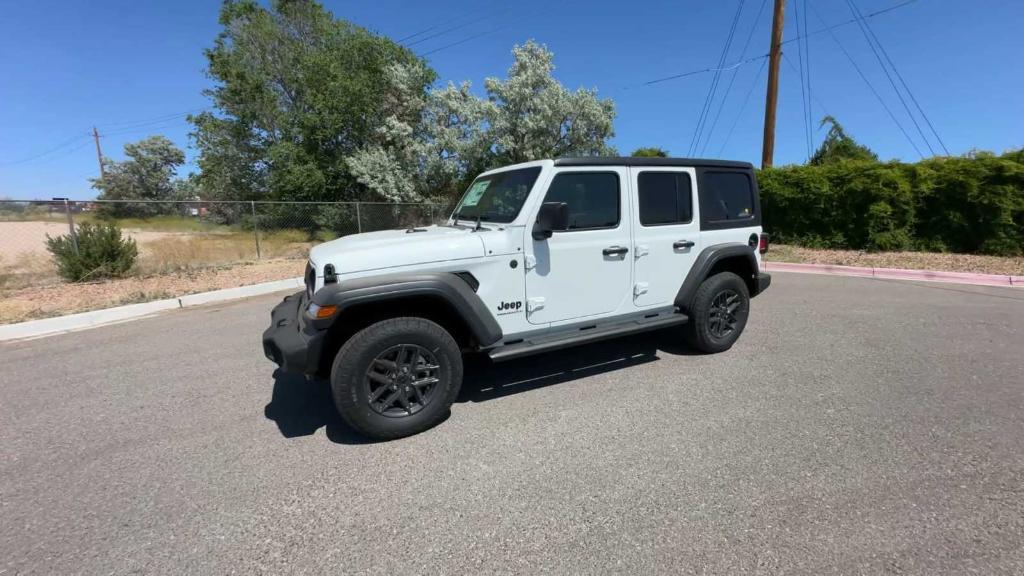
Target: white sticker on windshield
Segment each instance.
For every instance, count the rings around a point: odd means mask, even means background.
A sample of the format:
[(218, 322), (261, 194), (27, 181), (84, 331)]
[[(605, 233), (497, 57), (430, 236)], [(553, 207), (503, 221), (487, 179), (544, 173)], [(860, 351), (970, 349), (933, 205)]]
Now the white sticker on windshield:
[(468, 192), (461, 206), (476, 206), (483, 194), (489, 186), (490, 182), (489, 180), (475, 182)]

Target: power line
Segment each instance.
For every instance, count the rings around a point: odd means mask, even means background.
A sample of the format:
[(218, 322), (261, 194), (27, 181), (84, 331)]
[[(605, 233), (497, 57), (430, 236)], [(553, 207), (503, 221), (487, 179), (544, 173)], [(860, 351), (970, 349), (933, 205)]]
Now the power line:
[(807, 98), (807, 129), (808, 149), (809, 151), (808, 158), (809, 160), (814, 151), (813, 139), (813, 95), (811, 77), (811, 56), (808, 29), (808, 13), (807, 6), (810, 0), (803, 0), (804, 5), (803, 9), (804, 49), (806, 72)]
[(459, 15), (458, 17), (448, 19), (428, 27), (417, 32), (403, 37), (394, 41), (400, 44), (421, 35), (432, 31), (452, 23), (457, 22), (469, 16), (480, 13), (490, 8), (491, 7), (484, 7), (484, 8), (467, 12)]
[(736, 115), (732, 124), (723, 141), (718, 153), (719, 158), (721, 156), (743, 113), (748, 104), (750, 98), (757, 85), (760, 78), (767, 66), (768, 59), (764, 58), (758, 71), (744, 98), (740, 108)]
[[(79, 134), (61, 142), (61, 143), (36, 154), (16, 160), (4, 162), (0, 162), (0, 166), (11, 166), (30, 162), (53, 154), (74, 144), (81, 139), (90, 137), (89, 133), (83, 132)], [(81, 147), (80, 146), (64, 153), (69, 153)]]
[(544, 9), (529, 13), (517, 18), (508, 21), (498, 26), (462, 39), (436, 48), (420, 54), (421, 58), (443, 50), (463, 44), (479, 38), (505, 29), (512, 25), (524, 20), (533, 18), (539, 15), (549, 12), (558, 2), (556, 0), (552, 5)]
[[(711, 67), (675, 74), (638, 83), (624, 88), (648, 86), (669, 81), (718, 70), (728, 71), (768, 57), (768, 53), (739, 61), (724, 67)], [(872, 18), (912, 4), (919, 0), (906, 0), (898, 4), (866, 14), (863, 18)], [(806, 36), (811, 37), (858, 22), (855, 18), (830, 26), (821, 21), (826, 27), (810, 33)], [(802, 34), (782, 42), (783, 45), (796, 41), (803, 38)], [(813, 2), (809, 5), (813, 8)]]
[(910, 98), (912, 102), (943, 149), (946, 155), (949, 155), (949, 151), (916, 98), (900, 72), (868, 22), (862, 16), (860, 10), (852, 0), (850, 2), (851, 6), (855, 9), (858, 16), (860, 16), (864, 27), (868, 31)]
[(845, 0), (855, 17), (858, 25), (890, 84), (897, 95), (898, 99), (914, 125), (929, 151), (934, 156), (934, 150), (926, 137), (917, 120), (895, 82), (888, 68), (885, 64), (878, 50), (872, 41), (871, 37), (864, 26), (857, 10), (851, 0)]
[(411, 47), (434, 38), (465, 28), (471, 25), (494, 17), (497, 14), (489, 14), (468, 21), (458, 25), (448, 28), (406, 44), (406, 47)]
[[(891, 119), (905, 137), (921, 158), (924, 158), (923, 154), (910, 135), (896, 117), (885, 101), (846, 48), (835, 33), (828, 29), (829, 34), (834, 41), (849, 61), (861, 79), (865, 83)], [(811, 2), (810, 7), (818, 20), (825, 24), (823, 18)]]
[[(807, 154), (805, 158), (809, 159), (811, 155), (811, 148), (810, 133), (808, 129), (808, 99), (804, 71), (804, 60), (803, 41), (797, 41), (797, 47), (799, 70), (799, 76), (802, 104), (803, 115), (802, 120), (803, 135)], [(798, 31), (798, 35), (802, 35), (801, 28), (801, 21), (799, 9), (799, 0), (794, 1), (794, 17)]]
[(731, 25), (718, 62), (718, 66), (719, 70), (715, 72), (699, 116), (689, 148), (688, 156), (693, 156), (699, 147), (701, 137), (711, 105), (721, 77), (721, 68), (724, 64), (733, 40), (745, 1), (746, 0), (739, 0), (735, 14), (732, 20)]
[[(710, 128), (708, 134), (705, 144), (701, 151), (701, 155), (703, 155), (708, 146), (735, 81), (738, 74), (738, 67), (731, 70), (732, 74)], [(756, 29), (768, 0), (762, 0), (761, 4), (753, 20), (746, 40), (741, 50), (739, 58), (742, 60), (745, 56), (751, 42)]]

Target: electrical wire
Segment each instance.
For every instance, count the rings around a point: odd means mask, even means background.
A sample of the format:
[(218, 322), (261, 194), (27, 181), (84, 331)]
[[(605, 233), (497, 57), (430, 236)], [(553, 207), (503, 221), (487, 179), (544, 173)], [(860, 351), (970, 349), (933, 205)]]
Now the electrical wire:
[[(714, 73), (714, 75), (700, 113), (688, 151), (688, 156), (693, 156), (698, 150), (703, 131), (721, 76), (721, 70)], [(721, 69), (724, 64), (733, 40), (735, 36), (735, 32), (746, 0), (739, 0), (736, 11), (731, 23), (730, 28), (719, 59), (718, 68)]]
[[(865, 83), (891, 119), (914, 149), (923, 160), (924, 156), (923, 153), (886, 103), (878, 91), (871, 82), (835, 33), (829, 28), (828, 33), (849, 61), (861, 79)], [(824, 20), (819, 13), (812, 2), (810, 8), (818, 20), (825, 24)]]
[(857, 24), (865, 38), (883, 71), (891, 86), (896, 93), (901, 104), (911, 120), (928, 149), (930, 154), (934, 156), (934, 150), (925, 135), (921, 127), (895, 82), (878, 49), (872, 41), (871, 37), (864, 26), (857, 10), (851, 0), (845, 0), (857, 20)]
[(904, 89), (919, 113), (940, 145), (947, 156), (949, 155), (949, 151), (921, 106), (900, 72), (870, 25), (864, 17), (854, 1), (850, 0), (851, 5), (859, 16), (864, 27), (870, 34), (874, 40), (888, 64), (896, 75)]
[[(808, 99), (804, 71), (804, 62), (803, 41), (797, 41), (797, 47), (799, 70), (799, 74), (802, 108), (803, 113), (802, 118), (802, 128), (806, 151), (806, 159), (809, 159), (811, 155), (811, 145), (809, 131), (807, 125), (809, 116), (808, 111)], [(802, 35), (801, 28), (801, 21), (799, 9), (800, 0), (796, 0), (793, 5), (794, 11), (794, 17), (798, 32), (798, 36)]]
[[(738, 74), (738, 67), (731, 69), (731, 76), (713, 121), (709, 130), (707, 138), (703, 147), (700, 153), (703, 156), (711, 140), (713, 134), (732, 88)], [(755, 31), (767, 4), (767, 0), (762, 0), (761, 4), (753, 20), (746, 40), (741, 50), (739, 57), (741, 61), (745, 56), (753, 37)]]
[(744, 98), (740, 108), (734, 119), (733, 123), (726, 135), (718, 152), (720, 158), (740, 119), (748, 104), (750, 98), (757, 85), (760, 78), (767, 66), (768, 59), (764, 58), (758, 70)]
[(417, 37), (452, 23), (457, 22), (469, 16), (481, 13), (489, 9), (491, 6), (487, 6), (481, 9), (474, 10), (461, 14), (457, 17), (448, 19), (428, 27), (417, 32), (403, 37), (394, 41), (400, 44)]
[(451, 43), (441, 46), (420, 54), (421, 58), (446, 49), (454, 47), (505, 29), (512, 25), (548, 12), (560, 2), (555, 0), (551, 5), (543, 9), (525, 14), (520, 17), (505, 22), (498, 26)]
[[(621, 88), (627, 90), (631, 88), (648, 86), (718, 70), (730, 70), (763, 59), (768, 58), (769, 54), (763, 54), (723, 67), (710, 67), (671, 75), (650, 80)], [(919, 0), (906, 0), (898, 4), (866, 14), (864, 18), (872, 18), (912, 4)], [(825, 27), (809, 33), (808, 38), (818, 35), (858, 22), (855, 18), (830, 26), (824, 23)], [(798, 36), (785, 40), (780, 44), (784, 45), (800, 40), (803, 36)], [(809, 5), (813, 8), (813, 2)]]
[[(0, 162), (0, 166), (12, 166), (27, 163), (49, 156), (70, 146), (82, 139), (92, 136), (87, 133), (82, 133), (66, 140), (57, 145), (36, 154), (12, 161)], [(70, 151), (79, 149), (75, 148)], [(70, 153), (68, 150), (65, 154)], [(86, 140), (85, 144), (89, 143)]]

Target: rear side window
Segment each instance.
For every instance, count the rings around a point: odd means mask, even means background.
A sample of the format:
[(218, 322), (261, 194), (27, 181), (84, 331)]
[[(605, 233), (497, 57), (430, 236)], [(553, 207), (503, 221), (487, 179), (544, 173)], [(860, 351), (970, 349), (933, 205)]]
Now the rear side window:
[(753, 188), (749, 175), (743, 172), (705, 171), (702, 176), (700, 193), (701, 217), (703, 222), (712, 223), (734, 223), (739, 224), (746, 220), (753, 220), (755, 216)]
[(547, 192), (544, 202), (564, 202), (568, 205), (569, 217), (569, 230), (579, 230), (614, 227), (618, 225), (620, 216), (620, 190), (618, 174), (608, 172), (596, 173), (568, 172), (556, 174)]
[(692, 219), (692, 187), (690, 175), (684, 172), (657, 172), (643, 171), (638, 176), (638, 198), (640, 223), (645, 226), (689, 223)]

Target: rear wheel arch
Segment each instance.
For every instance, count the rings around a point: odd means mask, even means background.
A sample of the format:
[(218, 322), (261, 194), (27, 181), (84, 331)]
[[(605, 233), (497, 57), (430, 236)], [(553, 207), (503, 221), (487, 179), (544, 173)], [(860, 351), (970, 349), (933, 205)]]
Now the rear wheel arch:
[(706, 247), (698, 256), (679, 290), (675, 299), (675, 305), (685, 313), (689, 313), (694, 298), (700, 285), (707, 279), (721, 272), (732, 272), (741, 278), (747, 286), (749, 294), (754, 295), (757, 291), (757, 279), (758, 269), (756, 257), (753, 250), (749, 245), (740, 243), (724, 243)]

